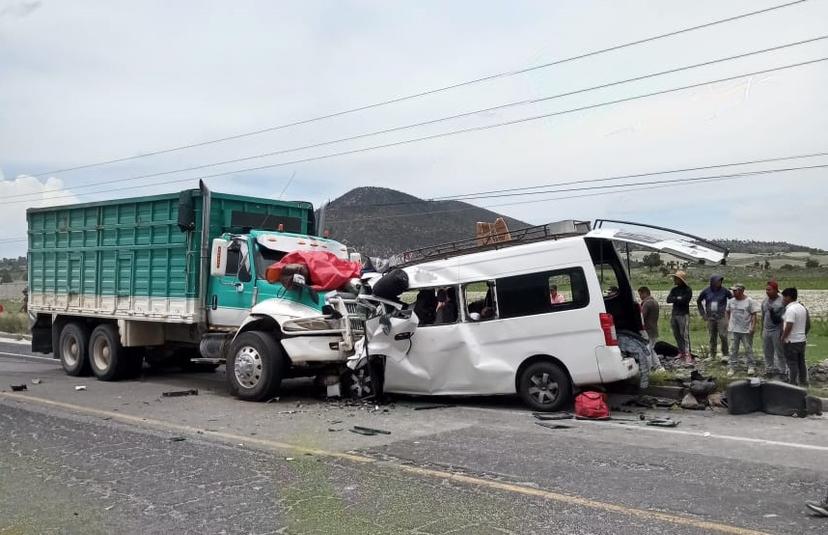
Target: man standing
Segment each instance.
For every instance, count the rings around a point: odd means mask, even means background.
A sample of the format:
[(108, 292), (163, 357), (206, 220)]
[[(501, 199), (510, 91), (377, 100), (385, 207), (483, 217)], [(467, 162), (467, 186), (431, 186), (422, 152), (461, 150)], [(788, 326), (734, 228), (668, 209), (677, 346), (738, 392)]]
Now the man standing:
[(797, 301), (798, 293), (796, 288), (787, 288), (782, 291), (783, 303), (785, 304), (784, 321), (781, 337), (783, 344), (785, 358), (789, 372), (788, 383), (804, 387), (808, 386), (807, 368), (805, 362), (805, 354), (807, 327), (808, 320), (807, 311), (803, 305)]
[(683, 271), (677, 271), (673, 276), (674, 286), (670, 291), (665, 302), (673, 304), (671, 319), (671, 327), (679, 352), (678, 357), (683, 360), (688, 364), (693, 364), (693, 358), (691, 354), (691, 348), (689, 332), (689, 307), (692, 297), (692, 291), (686, 282), (686, 273)]
[(774, 280), (767, 282), (766, 291), (766, 298), (762, 301), (761, 308), (763, 319), (763, 328), (762, 335), (766, 377), (782, 376), (787, 368), (784, 361), (784, 353), (781, 338), (785, 306), (782, 297), (779, 293), (778, 283)]
[(733, 297), (731, 291), (723, 287), (724, 278), (720, 275), (713, 275), (710, 279), (710, 285), (701, 292), (697, 300), (697, 304), (700, 315), (706, 322), (709, 335), (709, 341), (710, 357), (714, 359), (717, 355), (717, 341), (721, 340), (722, 357), (728, 358), (728, 323), (726, 317), (726, 311), (727, 301)]
[(727, 376), (733, 376), (740, 360), (739, 351), (742, 345), (745, 349), (745, 357), (748, 375), (755, 374), (753, 350), (753, 334), (755, 330), (756, 319), (759, 309), (755, 301), (746, 295), (744, 285), (736, 284), (731, 288), (734, 298), (728, 301), (726, 310), (727, 314), (728, 329), (732, 336), (732, 352), (730, 357)]
[(650, 352), (650, 369), (655, 370), (662, 369), (659, 358), (654, 349), (659, 334), (658, 325), (660, 310), (659, 306), (656, 300), (652, 297), (650, 289), (645, 286), (641, 286), (638, 290), (639, 297), (644, 329), (648, 338), (648, 345)]

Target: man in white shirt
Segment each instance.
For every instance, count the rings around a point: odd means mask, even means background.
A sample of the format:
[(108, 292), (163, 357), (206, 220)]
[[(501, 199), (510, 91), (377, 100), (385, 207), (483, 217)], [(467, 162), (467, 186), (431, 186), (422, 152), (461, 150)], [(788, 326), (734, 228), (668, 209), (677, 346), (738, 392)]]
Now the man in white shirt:
[(783, 344), (785, 357), (789, 372), (788, 383), (804, 387), (808, 386), (807, 368), (805, 361), (805, 352), (807, 328), (807, 311), (803, 305), (797, 301), (798, 293), (796, 288), (787, 288), (782, 291), (783, 303), (785, 304), (784, 325), (781, 336)]
[(733, 293), (733, 298), (727, 301), (726, 310), (726, 316), (728, 323), (728, 327), (732, 340), (732, 347), (729, 362), (728, 377), (733, 376), (740, 361), (740, 347), (744, 347), (747, 375), (755, 375), (755, 367), (753, 349), (753, 335), (755, 331), (756, 320), (760, 307), (754, 300), (745, 294), (745, 285), (737, 284), (730, 289)]

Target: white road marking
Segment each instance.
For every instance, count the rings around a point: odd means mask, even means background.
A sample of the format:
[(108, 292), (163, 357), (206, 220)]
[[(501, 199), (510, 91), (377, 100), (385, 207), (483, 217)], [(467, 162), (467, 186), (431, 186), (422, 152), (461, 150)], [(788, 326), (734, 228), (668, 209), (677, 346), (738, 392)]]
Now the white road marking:
[(828, 447), (815, 445), (762, 439), (730, 435), (726, 435), (704, 432), (688, 431), (668, 428), (664, 428), (642, 425), (629, 425), (604, 421), (600, 422), (591, 422), (587, 420), (578, 420), (578, 423), (592, 424), (598, 427), (603, 427), (610, 426), (623, 429), (641, 431), (649, 431), (697, 437), (708, 439), (718, 439), (750, 443), (765, 445), (795, 448), (828, 452)]
[(0, 355), (13, 357), (30, 359), (51, 361), (52, 362), (59, 363), (58, 360), (51, 357), (40, 356), (30, 355), (15, 353), (4, 352), (0, 351)]

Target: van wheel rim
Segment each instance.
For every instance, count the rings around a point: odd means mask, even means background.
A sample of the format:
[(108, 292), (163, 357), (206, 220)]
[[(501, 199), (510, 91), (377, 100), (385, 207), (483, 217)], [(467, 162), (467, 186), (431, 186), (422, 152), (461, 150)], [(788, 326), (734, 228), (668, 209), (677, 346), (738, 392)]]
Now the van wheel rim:
[(560, 392), (560, 388), (557, 382), (553, 380), (550, 374), (546, 372), (540, 372), (530, 376), (530, 386), (528, 390), (529, 395), (537, 402), (544, 405), (553, 403), (558, 397)]
[(80, 346), (78, 340), (73, 336), (69, 336), (64, 341), (63, 347), (61, 349), (61, 355), (66, 365), (71, 368), (76, 366), (80, 359)]
[(373, 393), (371, 377), (369, 370), (367, 370), (367, 365), (352, 372), (350, 388), (352, 398), (356, 399), (360, 399)]
[(92, 353), (93, 359), (96, 369), (103, 372), (109, 369), (111, 362), (111, 348), (108, 342), (103, 336), (99, 336), (95, 340), (92, 347)]
[(252, 346), (243, 346), (237, 353), (235, 357), (234, 372), (237, 382), (241, 387), (249, 389), (255, 388), (261, 380), (263, 371), (261, 354)]

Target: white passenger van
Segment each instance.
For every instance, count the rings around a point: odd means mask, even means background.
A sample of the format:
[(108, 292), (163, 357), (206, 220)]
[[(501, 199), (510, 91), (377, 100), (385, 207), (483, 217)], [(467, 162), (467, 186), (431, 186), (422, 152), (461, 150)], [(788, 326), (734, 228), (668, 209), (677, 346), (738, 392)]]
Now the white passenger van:
[[(574, 387), (625, 380), (638, 374), (637, 362), (619, 350), (616, 329), (641, 332), (641, 316), (630, 281), (613, 241), (659, 250), (688, 260), (715, 263), (723, 262), (728, 251), (700, 238), (664, 228), (598, 219), (593, 226), (587, 222), (567, 221), (511, 232), (511, 241), (481, 247), (472, 240), (427, 248), (401, 255), (411, 290), (401, 297), (409, 304), (385, 304), (387, 313), (370, 318), (366, 324), (366, 354), (384, 361), (384, 391), (391, 393), (439, 395), (489, 395), (517, 393), (532, 410), (555, 411), (571, 400)], [(670, 232), (667, 238), (622, 229), (631, 225), (646, 226), (649, 231)], [(433, 313), (440, 293), (442, 313)], [(606, 228), (605, 223), (616, 223), (620, 228)]]

